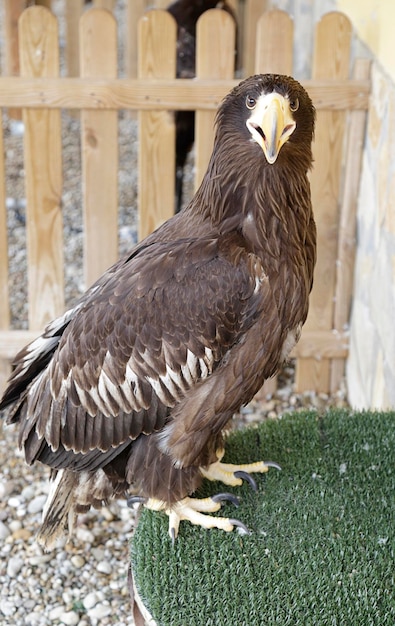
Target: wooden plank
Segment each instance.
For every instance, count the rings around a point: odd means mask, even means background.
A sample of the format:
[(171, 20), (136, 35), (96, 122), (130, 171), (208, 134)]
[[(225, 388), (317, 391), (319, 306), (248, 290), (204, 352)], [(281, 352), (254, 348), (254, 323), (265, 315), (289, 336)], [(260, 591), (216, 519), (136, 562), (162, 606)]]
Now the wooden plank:
[[(39, 110), (23, 109), (23, 117), (25, 132), (24, 157), (26, 177), (28, 272), (29, 327), (40, 330), (52, 319), (64, 310), (63, 268), (63, 246), (62, 219), (60, 206), (62, 189), (61, 132), (60, 111), (43, 109)], [(58, 36), (57, 20), (46, 8), (33, 6), (24, 11), (19, 22), (20, 60), (22, 76), (58, 76), (59, 69)]]
[(279, 10), (273, 10), (265, 13), (259, 18), (257, 26), (257, 37), (254, 72), (259, 73), (274, 73), (291, 75), (293, 71), (293, 21), (287, 12)]
[[(91, 110), (81, 110), (81, 135), (83, 186), (84, 242), (84, 280), (87, 287), (99, 277), (118, 257), (118, 126), (117, 111)], [(80, 20), (81, 58), (80, 57), (81, 77), (117, 77), (117, 29), (115, 17), (106, 10), (93, 8), (83, 14)]]
[[(348, 130), (343, 191), (340, 203), (340, 217), (338, 247), (336, 270), (336, 280), (335, 305), (333, 325), (336, 330), (343, 331), (349, 324), (353, 287), (356, 240), (357, 209), (362, 158), (366, 126), (366, 111), (350, 111), (348, 118)], [(345, 365), (345, 360), (336, 358), (332, 360), (331, 368), (330, 391), (334, 392), (339, 389), (344, 375)], [(370, 61), (366, 59), (356, 59), (353, 75), (354, 79), (368, 79), (370, 74)]]
[[(240, 82), (239, 80), (211, 80), (183, 79), (181, 83), (178, 79), (118, 79), (40, 78), (18, 77), (0, 77), (0, 107), (7, 106), (38, 108), (57, 108), (128, 109), (149, 110), (168, 109), (191, 110), (191, 103), (197, 110), (213, 110), (217, 108), (224, 96)], [(343, 110), (350, 109), (367, 110), (369, 105), (370, 81), (324, 80), (306, 80), (301, 82), (309, 93), (317, 110)]]
[(246, 77), (253, 74), (256, 62), (255, 56), (257, 37), (257, 25), (260, 18), (267, 8), (267, 4), (266, 0), (245, 0), (244, 9), (244, 21), (243, 44), (243, 75)]
[[(166, 111), (139, 111), (139, 171), (138, 178), (139, 200), (139, 237), (143, 238), (151, 232), (172, 215), (174, 210), (175, 154), (175, 127), (173, 114)], [(167, 11), (155, 10), (146, 14), (139, 22), (139, 56), (138, 73), (140, 78), (174, 78), (176, 74), (176, 22)]]
[(115, 7), (115, 0), (93, 0), (93, 4), (94, 8), (107, 10), (111, 12), (113, 12)]
[[(339, 222), (339, 195), (345, 131), (345, 112), (321, 111), (317, 115), (317, 120), (313, 152), (315, 161), (311, 179), (312, 200), (317, 226), (317, 263), (315, 271), (315, 280), (310, 300), (310, 310), (306, 325), (307, 329), (327, 330), (332, 329), (335, 289), (337, 246)], [(313, 77), (319, 79), (346, 79), (349, 75), (349, 64), (352, 28), (349, 19), (343, 14), (333, 12), (324, 16), (317, 25), (315, 47), (313, 61)], [(312, 389), (319, 391), (328, 392), (330, 388), (330, 360), (326, 358), (320, 359), (304, 359), (297, 362), (296, 373), (296, 390), (301, 391)]]
[[(19, 53), (18, 30), (18, 20), (25, 6), (25, 0), (4, 0), (3, 44), (4, 55), (2, 72), (6, 75), (19, 75)], [(10, 107), (8, 111), (9, 118), (17, 119), (21, 119), (21, 111)]]
[[(2, 124), (0, 124), (0, 330), (6, 330), (9, 328), (10, 320), (9, 295), (8, 282), (8, 248), (7, 225), (6, 200), (5, 179), (4, 145), (3, 140), (3, 131)], [(10, 373), (9, 363), (0, 355), (0, 395), (5, 386), (7, 380)], [(2, 110), (1, 113), (0, 122), (2, 121)]]
[[(235, 62), (236, 29), (234, 19), (227, 13), (219, 9), (212, 9), (202, 14), (197, 23), (196, 33), (197, 37), (196, 46), (196, 78), (201, 79), (230, 79), (234, 76)], [(212, 151), (214, 136), (215, 111), (197, 111), (195, 115), (195, 190), (199, 186), (206, 171)]]
[[(299, 342), (292, 352), (291, 357), (301, 357), (320, 358), (324, 355), (326, 358), (347, 357), (349, 346), (349, 335), (346, 331), (341, 333), (334, 330), (314, 330), (310, 331), (307, 329), (303, 331), (302, 336)], [(37, 331), (21, 330), (0, 330), (0, 359), (12, 359), (16, 353), (28, 343), (37, 337)]]
[(127, 77), (136, 79), (138, 74), (137, 67), (138, 41), (137, 34), (137, 25), (145, 12), (145, 0), (128, 0), (126, 7), (126, 42), (125, 40), (126, 53), (125, 64)]
[(65, 5), (66, 35), (66, 44), (65, 48), (67, 72), (69, 77), (79, 76), (80, 71), (79, 68), (80, 44), (79, 39), (79, 19), (83, 12), (84, 0), (66, 0)]
[[(5, 182), (6, 178), (5, 168), (4, 153), (3, 131), (2, 124), (0, 124), (0, 329), (8, 329), (10, 321), (9, 302), (8, 275), (8, 248), (7, 225), (6, 194)], [(2, 111), (0, 121), (2, 121)]]

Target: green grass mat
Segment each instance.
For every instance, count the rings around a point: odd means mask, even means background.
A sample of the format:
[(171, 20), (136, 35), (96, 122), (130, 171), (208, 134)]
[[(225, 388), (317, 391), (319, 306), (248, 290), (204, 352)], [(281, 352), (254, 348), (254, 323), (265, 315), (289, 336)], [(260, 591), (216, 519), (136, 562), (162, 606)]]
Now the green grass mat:
[[(265, 475), (255, 475), (259, 493), (254, 493), (248, 485), (229, 490), (241, 497), (241, 504), (238, 509), (227, 503), (222, 508), (222, 514), (242, 520), (252, 531), (252, 535), (200, 529), (182, 521), (178, 539), (173, 547), (167, 534), (168, 520), (163, 513), (143, 511), (131, 547), (132, 567), (137, 588), (145, 604), (159, 626), (266, 626), (277, 625), (324, 626), (394, 626), (395, 622), (395, 413), (354, 413), (342, 410), (319, 415), (314, 412), (298, 413), (232, 434), (227, 442), (225, 460), (229, 462), (250, 462), (261, 458), (280, 462), (282, 473), (272, 469)], [(206, 482), (199, 495), (209, 495), (225, 489), (222, 484)]]

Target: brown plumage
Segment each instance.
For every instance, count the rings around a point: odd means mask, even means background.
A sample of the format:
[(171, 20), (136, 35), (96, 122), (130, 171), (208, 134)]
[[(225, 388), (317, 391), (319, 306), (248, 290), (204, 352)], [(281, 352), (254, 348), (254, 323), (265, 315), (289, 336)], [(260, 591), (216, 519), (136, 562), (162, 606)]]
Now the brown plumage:
[[(12, 404), (8, 422), (20, 424), (19, 442), (30, 465), (38, 460), (53, 468), (55, 479), (38, 539), (49, 547), (58, 534), (71, 525), (75, 513), (127, 492), (141, 495), (152, 508), (165, 508), (170, 515), (171, 533), (176, 534), (180, 518), (194, 519), (194, 514), (177, 513), (177, 504), (195, 491), (204, 475), (213, 476), (212, 468), (221, 469), (222, 431), (240, 406), (250, 401), (266, 379), (276, 372), (297, 340), (307, 315), (315, 258), (315, 231), (307, 173), (312, 163), (311, 145), (314, 126), (314, 108), (306, 91), (293, 78), (274, 75), (258, 75), (241, 82), (224, 100), (218, 112), (214, 149), (204, 180), (189, 206), (159, 228), (104, 274), (69, 312), (49, 325), (44, 333), (16, 356), (15, 368), (0, 407)], [(235, 485), (234, 470), (227, 470), (231, 477), (224, 482)], [(245, 471), (266, 471), (266, 464), (258, 468)], [(234, 524), (229, 523), (220, 527), (230, 530)]]

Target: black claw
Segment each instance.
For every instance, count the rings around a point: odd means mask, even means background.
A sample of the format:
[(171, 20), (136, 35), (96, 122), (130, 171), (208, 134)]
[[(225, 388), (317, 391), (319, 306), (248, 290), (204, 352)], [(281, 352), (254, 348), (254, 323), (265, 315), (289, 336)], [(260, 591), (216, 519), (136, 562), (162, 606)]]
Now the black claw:
[(264, 461), (265, 465), (269, 467), (272, 467), (280, 471), (282, 470), (281, 466), (277, 463), (272, 461)]
[(229, 521), (232, 525), (237, 527), (243, 530), (244, 533), (249, 535), (251, 534), (249, 530), (244, 523), (239, 520), (235, 519), (229, 519)]
[(219, 493), (212, 496), (211, 495), (211, 499), (215, 502), (228, 501), (230, 502), (237, 507), (239, 506), (239, 499), (234, 495), (230, 493)]
[(142, 504), (146, 502), (146, 498), (139, 496), (135, 495), (137, 496), (131, 496), (131, 497), (127, 499), (127, 506), (131, 509), (133, 505), (137, 503)]
[(172, 526), (170, 529), (170, 535), (173, 548), (174, 547), (176, 538), (176, 535), (175, 530)]
[(240, 479), (244, 480), (249, 483), (249, 484), (254, 491), (257, 491), (257, 486), (255, 481), (253, 477), (248, 473), (244, 471), (240, 470), (234, 472), (234, 476), (237, 478), (242, 478)]

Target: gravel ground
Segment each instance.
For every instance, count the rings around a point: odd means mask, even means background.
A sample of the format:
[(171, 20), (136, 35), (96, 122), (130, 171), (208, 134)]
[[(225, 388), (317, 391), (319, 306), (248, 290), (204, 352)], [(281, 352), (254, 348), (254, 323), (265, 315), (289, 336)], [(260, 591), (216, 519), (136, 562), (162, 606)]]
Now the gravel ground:
[[(77, 527), (69, 543), (50, 553), (43, 553), (34, 540), (48, 488), (48, 469), (40, 466), (28, 467), (17, 447), (17, 434), (13, 427), (6, 427), (0, 422), (0, 582), (0, 623), (18, 626), (59, 624), (87, 626), (126, 625), (133, 624), (127, 583), (128, 545), (136, 520), (136, 512), (127, 508), (124, 501), (114, 502), (107, 508), (80, 516)], [(11, 303), (12, 324), (16, 328), (27, 328), (27, 289), (26, 280), (24, 175), (22, 153), (23, 136), (21, 126), (3, 117), (7, 174), (7, 199), (9, 238), (10, 282), (12, 294)], [(63, 112), (63, 157), (64, 183), (63, 206), (65, 253), (65, 293), (67, 306), (77, 299), (85, 289), (82, 276), (82, 231), (79, 121)], [(119, 254), (126, 252), (136, 242), (136, 191), (137, 181), (136, 158), (137, 134), (136, 122), (121, 112), (119, 137), (120, 153), (119, 184)], [(285, 412), (311, 407), (345, 406), (345, 393), (340, 391), (335, 397), (312, 394), (294, 394), (293, 389), (293, 363), (282, 372), (278, 392), (271, 398), (250, 404), (236, 419), (236, 428), (266, 418), (278, 418)], [(187, 174), (186, 200), (192, 191), (193, 171), (191, 159)]]

